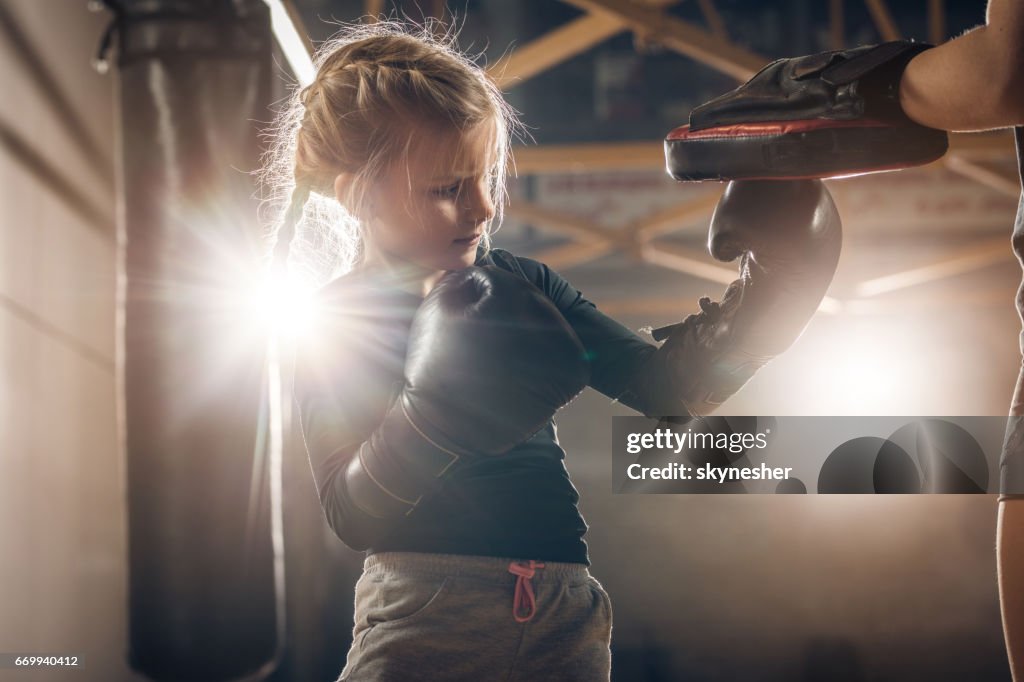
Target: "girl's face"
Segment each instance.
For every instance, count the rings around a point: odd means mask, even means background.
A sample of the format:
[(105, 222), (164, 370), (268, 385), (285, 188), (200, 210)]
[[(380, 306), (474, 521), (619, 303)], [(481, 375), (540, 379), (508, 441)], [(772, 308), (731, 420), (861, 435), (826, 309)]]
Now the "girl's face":
[(491, 177), (495, 159), (493, 126), (482, 124), (463, 133), (453, 132), (444, 135), (422, 127), (412, 138), (407, 159), (393, 164), (368, 188), (364, 263), (368, 266), (382, 266), (422, 283), (424, 295), (444, 272), (470, 266), (475, 262), (477, 246), (495, 210), (491, 195)]

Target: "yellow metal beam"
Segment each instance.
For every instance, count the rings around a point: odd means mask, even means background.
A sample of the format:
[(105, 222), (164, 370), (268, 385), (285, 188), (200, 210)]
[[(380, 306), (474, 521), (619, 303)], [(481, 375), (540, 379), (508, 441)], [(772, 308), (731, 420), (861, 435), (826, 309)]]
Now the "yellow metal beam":
[(884, 0), (866, 0), (867, 7), (876, 25), (883, 40), (888, 41), (901, 40), (901, 35)]
[[(703, 279), (724, 284), (728, 284), (739, 278), (737, 268), (707, 263), (708, 256), (673, 244), (649, 242), (641, 246), (641, 254), (644, 261)], [(842, 310), (842, 303), (833, 297), (825, 296), (818, 308), (821, 313), (836, 314)]]
[(946, 29), (944, 5), (943, 0), (928, 0), (928, 9), (929, 41), (936, 45), (940, 44), (946, 40)]
[(382, 17), (384, 6), (384, 0), (364, 0), (364, 16), (368, 23), (375, 23)]
[(701, 252), (672, 244), (651, 241), (642, 245), (640, 249), (641, 258), (646, 262), (706, 280), (723, 284), (728, 284), (739, 277), (736, 269), (709, 262), (710, 256)]
[(943, 291), (941, 295), (937, 295), (932, 291), (924, 291), (880, 298), (856, 299), (845, 302), (843, 312), (850, 314), (879, 315), (904, 315), (940, 309), (947, 312), (952, 308), (963, 306), (977, 307), (986, 306), (1000, 306), (1004, 308), (1013, 308), (1013, 292), (1004, 288), (991, 288), (977, 291)]
[(708, 218), (723, 191), (720, 189), (653, 213), (636, 221), (620, 231), (612, 231), (601, 228), (583, 227), (577, 218), (558, 213), (529, 204), (520, 203), (506, 213), (517, 219), (574, 236), (576, 241), (546, 249), (531, 256), (557, 269), (565, 269), (584, 264), (620, 249), (642, 258), (638, 243), (676, 231), (682, 227), (702, 218)]
[(843, 49), (845, 45), (844, 6), (843, 0), (829, 0), (830, 37), (831, 50), (839, 50)]
[[(635, 252), (643, 261), (699, 278), (726, 285), (738, 278), (737, 268), (709, 262), (710, 256), (706, 253), (666, 242), (653, 240), (637, 244), (627, 232), (611, 230), (574, 216), (526, 202), (517, 202), (509, 206), (506, 215), (515, 219), (566, 234), (581, 241), (581, 243), (556, 247), (532, 256), (553, 267), (564, 269), (603, 255), (615, 248), (620, 248), (628, 252)], [(822, 312), (834, 313), (841, 309), (841, 303), (827, 296), (819, 307)]]
[(724, 40), (728, 40), (728, 33), (724, 22), (722, 18), (714, 4), (713, 0), (698, 0), (699, 7), (706, 22), (714, 35)]
[(923, 266), (862, 282), (856, 288), (856, 292), (859, 297), (867, 298), (935, 281), (982, 268), (1001, 261), (1008, 261), (1013, 259), (1009, 236), (984, 241), (970, 249), (963, 250), (953, 258), (948, 258)]
[[(527, 147), (516, 147), (513, 152), (516, 171), (522, 175), (569, 172), (591, 172), (611, 170), (665, 169), (664, 145), (662, 141), (614, 143), (585, 143), (573, 145), (547, 145)], [(988, 133), (955, 133), (950, 135), (950, 154), (973, 160), (1005, 158), (1012, 158), (1014, 154), (1013, 136), (1008, 130)]]
[(950, 170), (1014, 198), (1018, 197), (1021, 192), (1021, 184), (1017, 173), (988, 167), (977, 161), (969, 160), (957, 154), (950, 154), (945, 157), (945, 166)]
[(681, 53), (742, 81), (747, 80), (757, 72), (768, 60), (729, 41), (716, 36), (704, 29), (669, 15), (658, 9), (619, 0), (562, 0), (567, 3), (587, 12), (620, 20), (649, 41)]
[(548, 248), (529, 254), (530, 257), (543, 263), (556, 270), (566, 270), (592, 261), (611, 253), (615, 250), (615, 245), (609, 242), (601, 240), (595, 240), (586, 242), (574, 241), (566, 244)]
[[(616, 34), (629, 28), (626, 24), (613, 16), (588, 14), (555, 29), (506, 55), (488, 69), (489, 73), (502, 89), (508, 90), (539, 73), (582, 52)], [(647, 4), (656, 7), (665, 7), (675, 4), (680, 0), (647, 0)]]
[(638, 241), (647, 241), (659, 236), (675, 232), (687, 225), (702, 219), (709, 219), (724, 190), (724, 185), (715, 184), (711, 190), (695, 198), (690, 199), (655, 212), (627, 227), (627, 233), (633, 234)]
[(573, 172), (593, 172), (603, 170), (665, 169), (664, 146), (662, 141), (650, 142), (598, 143), (589, 143), (574, 145), (548, 145), (529, 147), (516, 147), (513, 152), (516, 173), (526, 175), (544, 173)]
[(519, 201), (508, 204), (505, 215), (519, 221), (549, 228), (557, 232), (586, 240), (595, 238), (614, 243), (618, 243), (621, 239), (621, 233), (595, 224), (590, 221), (582, 219), (576, 216), (523, 201)]
[(627, 28), (622, 22), (612, 17), (591, 14), (570, 22), (515, 50), (498, 61), (487, 70), (502, 90), (507, 90), (541, 72), (586, 50)]
[(952, 133), (949, 137), (949, 155), (954, 155), (962, 158), (974, 160), (1004, 158), (1013, 158), (1015, 154), (1013, 132), (1007, 129), (1003, 130), (981, 133)]

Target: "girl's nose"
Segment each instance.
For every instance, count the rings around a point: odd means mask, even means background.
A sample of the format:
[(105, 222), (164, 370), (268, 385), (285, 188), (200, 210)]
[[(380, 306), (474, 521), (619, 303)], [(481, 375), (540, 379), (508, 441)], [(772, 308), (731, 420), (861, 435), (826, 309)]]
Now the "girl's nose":
[(491, 196), (489, 184), (485, 181), (480, 181), (467, 188), (463, 198), (463, 210), (472, 217), (472, 223), (477, 224), (489, 221), (495, 216), (495, 207)]

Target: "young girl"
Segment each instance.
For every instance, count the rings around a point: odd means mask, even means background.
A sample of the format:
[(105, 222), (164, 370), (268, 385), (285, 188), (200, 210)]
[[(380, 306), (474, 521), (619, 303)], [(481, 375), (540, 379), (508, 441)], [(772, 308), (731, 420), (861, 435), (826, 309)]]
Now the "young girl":
[[(328, 271), (335, 278), (317, 293), (322, 322), (312, 340), (297, 350), (295, 388), (301, 425), (322, 506), (333, 530), (350, 547), (368, 552), (356, 589), (353, 641), (341, 680), (609, 680), (611, 604), (602, 586), (590, 574), (583, 521), (551, 418), (585, 383), (649, 416), (700, 414), (739, 387), (778, 347), (777, 334), (765, 341), (763, 313), (787, 295), (788, 346), (824, 295), (838, 251), (833, 207), (820, 183), (790, 183), (767, 192), (734, 188), (719, 207), (724, 249), (754, 252), (721, 306), (704, 299), (701, 312), (673, 329), (660, 349), (609, 318), (544, 264), (490, 247), (490, 231), (500, 218), (514, 117), (491, 80), (448, 41), (388, 23), (350, 28), (318, 51), (316, 82), (298, 91), (282, 119), (269, 168), (288, 175), (280, 184), (287, 196), (275, 255), (299, 275)], [(779, 222), (775, 241), (742, 232), (752, 216), (767, 224), (782, 205), (796, 218)], [(784, 277), (761, 267), (776, 257), (800, 271), (798, 291), (773, 285)], [(800, 258), (826, 263), (802, 266)]]

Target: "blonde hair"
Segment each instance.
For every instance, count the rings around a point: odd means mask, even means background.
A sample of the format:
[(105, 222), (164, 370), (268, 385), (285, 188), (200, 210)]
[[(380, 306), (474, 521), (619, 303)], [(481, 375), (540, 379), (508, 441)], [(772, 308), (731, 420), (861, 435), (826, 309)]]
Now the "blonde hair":
[[(361, 256), (363, 189), (391, 164), (406, 158), (417, 126), (462, 133), (484, 122), (492, 122), (496, 159), (492, 174), (491, 197), (495, 207), (494, 226), (500, 225), (505, 197), (506, 170), (512, 135), (522, 129), (515, 114), (486, 72), (456, 47), (457, 32), (452, 28), (437, 36), (436, 26), (384, 21), (367, 25), (347, 25), (318, 49), (314, 58), (316, 77), (309, 86), (294, 89), (269, 132), (272, 141), (259, 174), (265, 204), (262, 216), (270, 222), (268, 252), (275, 263), (286, 264), (301, 283), (314, 288), (350, 270)], [(354, 190), (343, 205), (335, 198), (334, 179), (342, 172), (352, 174)], [(482, 243), (489, 249), (492, 229), (489, 223)]]

